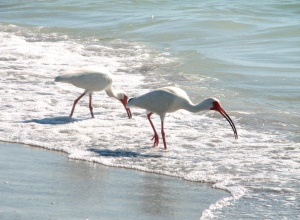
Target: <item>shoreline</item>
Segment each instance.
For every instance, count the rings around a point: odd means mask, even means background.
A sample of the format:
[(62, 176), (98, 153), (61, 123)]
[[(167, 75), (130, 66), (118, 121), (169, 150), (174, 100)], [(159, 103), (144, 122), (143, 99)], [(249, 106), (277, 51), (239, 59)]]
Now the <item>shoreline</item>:
[(173, 177), (122, 168), (110, 167), (95, 163), (70, 159), (66, 158), (65, 153), (30, 146), (4, 142), (0, 142), (0, 166), (3, 171), (0, 175), (2, 187), (0, 189), (0, 219), (36, 219), (40, 218), (55, 219), (121, 219), (125, 216), (132, 219), (199, 219), (202, 212), (212, 204), (224, 197), (229, 196), (227, 192), (213, 188), (206, 184), (187, 181)]

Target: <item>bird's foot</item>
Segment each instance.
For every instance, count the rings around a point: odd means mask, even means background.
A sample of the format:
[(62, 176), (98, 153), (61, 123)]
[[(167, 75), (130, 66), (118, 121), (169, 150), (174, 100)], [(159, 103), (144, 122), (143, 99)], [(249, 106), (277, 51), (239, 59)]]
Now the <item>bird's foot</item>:
[(151, 140), (155, 139), (154, 140), (154, 147), (157, 147), (159, 143), (159, 138), (158, 134), (154, 134), (154, 135)]

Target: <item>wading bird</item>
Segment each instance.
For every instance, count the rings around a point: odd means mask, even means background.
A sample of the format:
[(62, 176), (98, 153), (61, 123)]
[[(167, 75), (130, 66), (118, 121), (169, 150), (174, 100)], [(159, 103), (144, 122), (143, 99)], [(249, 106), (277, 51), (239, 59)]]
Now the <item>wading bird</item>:
[(133, 117), (132, 116), (130, 109), (126, 107), (128, 100), (128, 96), (122, 91), (115, 91), (112, 86), (113, 78), (112, 80), (112, 75), (105, 70), (97, 68), (85, 68), (81, 69), (73, 70), (56, 77), (54, 81), (59, 82), (68, 83), (80, 88), (85, 89), (84, 93), (83, 93), (74, 101), (73, 106), (71, 112), (69, 116), (72, 117), (75, 107), (77, 103), (84, 95), (89, 94), (89, 107), (92, 119), (94, 117), (92, 103), (92, 94), (96, 91), (100, 91), (104, 90), (109, 97), (113, 97), (117, 99), (122, 103), (125, 108), (129, 118)]
[(159, 138), (153, 123), (151, 120), (151, 116), (154, 112), (159, 115), (161, 120), (161, 133), (163, 140), (164, 145), (164, 149), (168, 149), (167, 148), (164, 129), (164, 119), (167, 113), (176, 111), (180, 109), (184, 109), (191, 112), (197, 112), (205, 110), (214, 110), (220, 112), (220, 114), (224, 116), (231, 126), (233, 130), (236, 139), (238, 139), (237, 131), (233, 122), (229, 116), (223, 108), (218, 100), (214, 98), (208, 98), (196, 105), (191, 102), (186, 92), (179, 88), (173, 87), (163, 87), (145, 94), (136, 98), (133, 98), (128, 101), (127, 107), (138, 107), (146, 110), (147, 117), (149, 121), (154, 132), (153, 140), (154, 138), (154, 147), (158, 146)]

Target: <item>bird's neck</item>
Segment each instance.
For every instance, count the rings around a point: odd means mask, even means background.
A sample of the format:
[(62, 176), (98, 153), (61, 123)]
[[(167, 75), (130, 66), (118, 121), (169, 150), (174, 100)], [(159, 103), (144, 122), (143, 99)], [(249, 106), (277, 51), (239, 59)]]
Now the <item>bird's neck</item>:
[(207, 107), (207, 104), (204, 102), (203, 101), (197, 104), (194, 104), (190, 101), (186, 103), (183, 108), (188, 111), (195, 113), (201, 111), (208, 110), (210, 109), (208, 105)]
[(105, 90), (106, 94), (110, 97), (113, 97), (117, 99), (121, 99), (120, 94), (114, 90), (112, 86), (111, 86)]

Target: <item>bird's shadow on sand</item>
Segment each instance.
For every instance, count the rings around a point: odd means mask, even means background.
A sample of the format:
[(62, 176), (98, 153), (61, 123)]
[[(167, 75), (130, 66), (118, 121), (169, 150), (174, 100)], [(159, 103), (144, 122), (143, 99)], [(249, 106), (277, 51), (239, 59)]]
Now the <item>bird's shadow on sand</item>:
[(86, 119), (77, 119), (71, 118), (68, 116), (60, 116), (58, 117), (51, 117), (39, 119), (32, 119), (23, 121), (23, 123), (31, 123), (46, 124), (54, 124), (52, 125), (59, 124), (66, 124), (73, 123), (79, 121), (88, 120)]
[(90, 151), (97, 154), (97, 155), (107, 157), (128, 157), (133, 158), (131, 157), (137, 158), (135, 157), (153, 158), (159, 158), (163, 157), (162, 155), (148, 154), (144, 154), (136, 152), (124, 150), (112, 150), (104, 149), (106, 150), (98, 149), (97, 149), (92, 148), (87, 150)]

